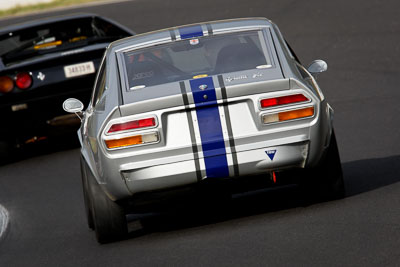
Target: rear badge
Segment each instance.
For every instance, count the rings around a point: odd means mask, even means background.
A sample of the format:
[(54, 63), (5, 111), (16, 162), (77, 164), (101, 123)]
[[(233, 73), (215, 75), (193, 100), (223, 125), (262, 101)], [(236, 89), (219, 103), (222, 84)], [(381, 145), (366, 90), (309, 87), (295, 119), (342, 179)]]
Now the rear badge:
[(204, 90), (207, 89), (208, 86), (205, 84), (201, 85), (199, 87), (200, 90)]
[(238, 75), (240, 76), (236, 76), (230, 77), (230, 76), (225, 79), (227, 82), (231, 82), (237, 80), (248, 79), (248, 76), (246, 75)]
[(265, 152), (271, 160), (272, 162), (273, 160), (277, 150), (267, 150), (269, 151), (265, 151)]
[(41, 72), (39, 72), (37, 76), (38, 79), (42, 81), (45, 79), (45, 74), (44, 74)]
[(261, 73), (254, 73), (252, 76), (252, 78), (258, 78), (263, 76), (263, 74)]

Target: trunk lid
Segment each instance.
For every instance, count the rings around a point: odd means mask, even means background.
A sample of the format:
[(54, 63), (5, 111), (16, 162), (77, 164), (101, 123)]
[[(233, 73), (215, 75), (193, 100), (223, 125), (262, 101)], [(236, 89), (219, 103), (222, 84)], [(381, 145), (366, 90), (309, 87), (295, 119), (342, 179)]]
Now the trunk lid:
[[(289, 79), (284, 79), (268, 81), (262, 81), (251, 83), (239, 83), (225, 87), (223, 76), (219, 76), (183, 81), (179, 83), (175, 83), (177, 94), (149, 99), (119, 106), (122, 118), (145, 118), (149, 116), (154, 116), (158, 118), (159, 123), (157, 128), (160, 135), (160, 143), (149, 146), (132, 147), (128, 149), (135, 157), (135, 167), (147, 167), (140, 162), (148, 162), (149, 158), (154, 163), (160, 164), (179, 161), (205, 159), (198, 162), (204, 162), (207, 177), (222, 177), (229, 176), (229, 167), (227, 154), (232, 154), (235, 150), (232, 140), (242, 137), (242, 132), (233, 130), (232, 124), (236, 128), (242, 121), (247, 128), (246, 135), (251, 134), (258, 135), (259, 128), (258, 94), (290, 89)], [(235, 112), (235, 118), (229, 113)], [(238, 114), (238, 109), (242, 111)]]

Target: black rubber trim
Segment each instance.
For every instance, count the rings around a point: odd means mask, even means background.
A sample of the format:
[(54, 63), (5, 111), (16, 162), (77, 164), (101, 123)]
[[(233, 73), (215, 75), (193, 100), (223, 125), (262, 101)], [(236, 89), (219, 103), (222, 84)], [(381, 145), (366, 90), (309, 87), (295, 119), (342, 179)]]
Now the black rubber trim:
[(281, 63), (281, 61), (279, 57), (279, 54), (278, 54), (274, 39), (271, 30), (270, 32), (271, 40), (274, 47), (275, 53), (276, 53), (276, 57), (277, 57), (281, 72), (283, 77), (285, 78), (285, 77)]
[(176, 41), (176, 37), (175, 32), (174, 30), (169, 30), (171, 37), (172, 41)]
[(197, 180), (200, 181), (202, 180), (200, 166), (198, 149), (195, 137), (193, 121), (192, 115), (189, 106), (189, 102), (187, 94), (185, 85), (183, 81), (180, 82), (180, 87), (186, 112), (188, 118), (188, 122), (190, 133), (192, 145), (192, 149), (194, 156)]
[(208, 35), (213, 35), (213, 31), (211, 25), (207, 23), (206, 25), (208, 33)]
[[(117, 71), (118, 73), (117, 77), (118, 81), (118, 87), (119, 85), (118, 92), (118, 102), (120, 106), (123, 105), (124, 105), (124, 99), (122, 93), (123, 88), (122, 85), (121, 76), (120, 76), (121, 74), (119, 66), (119, 64), (116, 64)], [(105, 62), (104, 63), (105, 65)]]
[(235, 147), (235, 141), (233, 135), (231, 121), (230, 116), (227, 99), (227, 94), (225, 85), (223, 79), (222, 75), (218, 75), (219, 87), (220, 85), (222, 95), (224, 111), (228, 130), (229, 144), (231, 149), (232, 155), (234, 172), (234, 176), (238, 176), (239, 174), (239, 169), (237, 157), (237, 153)]

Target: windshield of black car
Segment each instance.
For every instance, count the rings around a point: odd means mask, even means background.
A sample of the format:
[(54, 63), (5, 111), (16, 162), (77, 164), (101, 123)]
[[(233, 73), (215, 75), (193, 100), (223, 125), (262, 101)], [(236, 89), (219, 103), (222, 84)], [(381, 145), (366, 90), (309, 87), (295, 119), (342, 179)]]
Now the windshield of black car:
[(265, 38), (262, 31), (247, 31), (227, 34), (222, 34), (200, 37), (172, 42), (165, 44), (137, 50), (131, 51), (124, 53), (124, 57), (128, 81), (130, 90), (171, 82), (217, 74), (253, 69), (270, 68), (272, 65), (267, 47)]
[(16, 31), (7, 33), (0, 36), (0, 56), (5, 64), (43, 54), (52, 53), (56, 51), (69, 49), (95, 42), (109, 42), (127, 36), (128, 34), (110, 23), (97, 17), (87, 17), (85, 18), (73, 19), (50, 23), (23, 29)]

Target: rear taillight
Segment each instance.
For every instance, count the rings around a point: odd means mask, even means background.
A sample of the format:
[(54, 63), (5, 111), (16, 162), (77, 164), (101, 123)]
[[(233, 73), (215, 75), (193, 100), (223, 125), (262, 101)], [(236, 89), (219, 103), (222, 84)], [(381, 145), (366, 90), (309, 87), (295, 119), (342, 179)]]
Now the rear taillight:
[(273, 114), (267, 114), (263, 115), (262, 119), (264, 124), (287, 121), (292, 120), (311, 117), (314, 115), (314, 107), (307, 107), (305, 108), (287, 111), (285, 111)]
[(0, 79), (0, 93), (7, 93), (13, 90), (14, 86), (14, 82), (13, 81), (10, 77), (6, 76), (1, 76)]
[(21, 72), (23, 73), (18, 73), (16, 76), (15, 83), (18, 88), (24, 90), (29, 88), (32, 84), (32, 79), (31, 75), (25, 72)]
[(156, 126), (156, 122), (155, 118), (145, 118), (147, 119), (143, 119), (126, 122), (123, 123), (113, 124), (110, 128), (107, 133), (115, 133), (115, 132), (131, 130), (145, 128), (152, 127)]
[(159, 136), (158, 132), (152, 132), (150, 133), (142, 134), (115, 139), (111, 139), (105, 140), (106, 145), (109, 149), (125, 147), (154, 143), (158, 142), (159, 140)]
[(306, 102), (310, 101), (307, 97), (302, 94), (293, 94), (295, 95), (291, 95), (278, 97), (263, 99), (260, 102), (261, 108), (267, 108), (284, 105), (297, 103)]
[[(146, 118), (119, 123), (112, 124), (106, 134), (105, 140), (106, 147), (109, 149), (128, 147), (147, 144), (156, 143), (160, 140), (158, 131), (148, 132), (142, 133), (141, 129), (142, 130), (146, 130), (157, 126), (157, 122), (155, 117)], [(121, 133), (123, 136), (118, 135)]]

